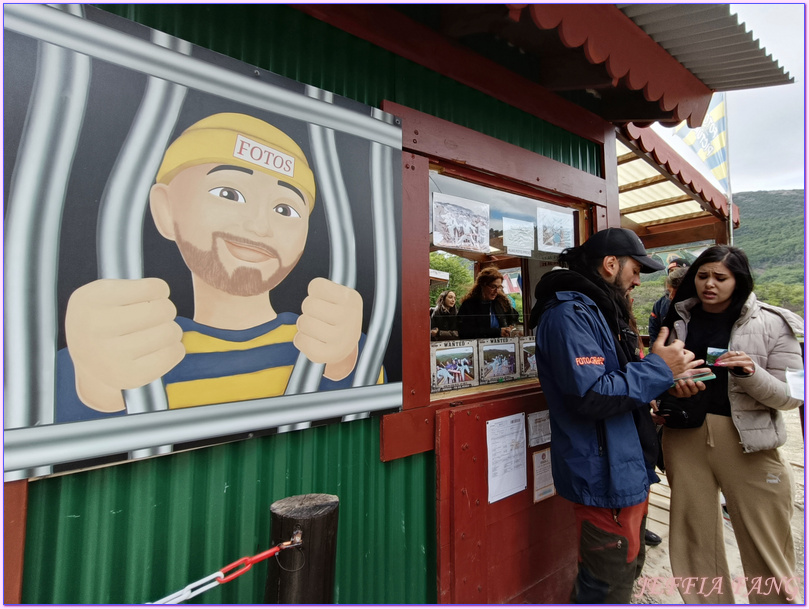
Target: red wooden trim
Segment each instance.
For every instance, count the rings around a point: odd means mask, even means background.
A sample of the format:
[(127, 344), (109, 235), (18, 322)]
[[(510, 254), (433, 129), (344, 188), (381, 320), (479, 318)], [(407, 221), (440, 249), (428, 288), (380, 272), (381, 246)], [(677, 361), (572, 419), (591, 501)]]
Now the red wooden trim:
[(21, 604), (27, 510), (28, 480), (17, 481), (4, 483), (4, 604)]
[(645, 227), (645, 231), (641, 238), (646, 238), (658, 234), (662, 234), (676, 230), (684, 230), (688, 231), (698, 229), (706, 225), (712, 226), (716, 224), (720, 224), (726, 226), (722, 221), (710, 216), (694, 218), (668, 223), (654, 224)]
[[(412, 153), (404, 152), (402, 175), (403, 201), (402, 244), (402, 311), (403, 357), (402, 367), (403, 379), (403, 410), (427, 406), (430, 401), (430, 359), (429, 283), (428, 279), (430, 234), (429, 227), (429, 164), (427, 159)], [(384, 442), (381, 448), (384, 454)]]
[[(490, 410), (484, 407), (473, 409), (460, 406), (449, 411), (450, 425), (453, 432), (449, 438), (452, 455), (452, 471), (448, 473), (451, 483), (449, 490), (452, 504), (453, 525), (451, 529), (453, 570), (451, 584), (453, 592), (450, 603), (481, 604), (501, 601), (490, 598), (490, 583), (488, 579), (488, 547), (486, 536), (486, 517), (488, 510), (487, 455), (486, 450), (484, 413)], [(436, 440), (440, 445), (446, 437), (442, 435)], [(499, 401), (501, 410), (504, 405)], [(517, 523), (510, 523), (515, 528)]]
[(451, 490), (453, 482), (453, 453), (451, 449), (453, 428), (449, 415), (451, 410), (446, 409), (437, 413), (435, 417), (437, 431), (436, 436), (447, 438), (446, 442), (439, 443), (436, 447), (436, 518), (437, 540), (437, 578), (438, 604), (449, 604), (454, 602), (452, 581), (453, 565), (453, 533), (455, 529), (454, 514)]
[(512, 20), (520, 8), (528, 6), (533, 22), (541, 29), (556, 29), (563, 44), (570, 48), (581, 47), (591, 64), (605, 64), (606, 71), (616, 80), (622, 80), (630, 90), (641, 90), (645, 99), (657, 103), (664, 112), (673, 112), (673, 122), (688, 120), (691, 127), (701, 126), (709, 105), (712, 91), (614, 5), (608, 4), (534, 4), (530, 5), (510, 5)]
[[(436, 429), (436, 411), (462, 405), (471, 405), (498, 400), (519, 398), (526, 395), (530, 399), (540, 399), (541, 391), (538, 383), (534, 386), (505, 387), (495, 390), (461, 396), (453, 396), (429, 402), (429, 380), (429, 352), (424, 360), (427, 364), (426, 376), (428, 396), (427, 403), (417, 404), (400, 412), (381, 417), (380, 459), (384, 462), (434, 450)], [(416, 341), (411, 342), (416, 347), (421, 349), (421, 345), (415, 345)], [(426, 341), (427, 351), (430, 344)], [(408, 357), (407, 349), (404, 357)]]
[[(607, 186), (605, 180), (544, 156), (455, 124), (386, 100), (382, 104), (383, 110), (402, 118), (403, 140), (404, 147), (435, 159), (444, 160), (514, 180), (532, 188), (551, 193), (601, 205), (607, 205)], [(542, 196), (540, 191), (532, 196)]]
[(705, 218), (698, 218), (681, 222), (674, 222), (668, 225), (648, 226), (648, 232), (640, 236), (646, 249), (676, 245), (695, 241), (712, 240), (718, 244), (726, 244), (728, 240), (726, 223), (715, 219), (707, 224)]
[[(562, 206), (571, 207), (571, 198), (553, 193), (540, 190), (500, 176), (485, 173), (477, 169), (473, 169), (465, 165), (457, 165), (447, 161), (441, 161), (441, 168), (442, 174), (473, 182), (500, 190), (504, 190), (535, 199), (539, 199)], [(580, 208), (584, 209), (586, 205), (578, 204)]]
[(439, 410), (437, 414), (436, 461), (438, 476), (437, 501), (439, 602), (472, 604), (528, 602), (539, 603), (567, 603), (577, 569), (576, 525), (571, 503), (557, 496), (534, 504), (533, 499), (533, 453), (548, 446), (526, 448), (527, 489), (491, 504), (488, 500), (486, 421), (522, 412), (527, 414), (547, 408), (542, 396), (525, 396), (515, 399), (498, 397), (488, 402)]
[(290, 5), (311, 16), (454, 80), (482, 92), (575, 134), (598, 143), (603, 143), (605, 121), (600, 117), (497, 64), (451, 41), (393, 9), (382, 5), (308, 5)]

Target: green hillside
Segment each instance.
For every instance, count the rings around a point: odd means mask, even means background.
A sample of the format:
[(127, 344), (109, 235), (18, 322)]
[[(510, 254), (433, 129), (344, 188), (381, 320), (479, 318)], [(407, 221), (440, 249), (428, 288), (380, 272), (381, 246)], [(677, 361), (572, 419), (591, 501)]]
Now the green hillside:
[[(734, 245), (743, 249), (749, 258), (754, 275), (756, 295), (763, 301), (790, 309), (802, 315), (804, 310), (804, 282), (805, 264), (804, 231), (805, 207), (803, 190), (745, 192), (734, 194), (734, 203), (739, 207), (740, 227), (734, 233)], [(634, 311), (642, 333), (646, 333), (649, 314), (654, 303), (664, 292), (664, 273), (643, 276), (643, 284), (632, 292), (634, 300)]]
[(804, 237), (805, 204), (803, 190), (789, 190), (787, 191), (767, 191), (745, 192), (734, 195), (734, 201), (739, 208), (741, 224), (734, 234), (734, 244), (745, 251), (753, 267), (757, 284), (773, 283), (796, 284), (803, 285), (805, 264)]

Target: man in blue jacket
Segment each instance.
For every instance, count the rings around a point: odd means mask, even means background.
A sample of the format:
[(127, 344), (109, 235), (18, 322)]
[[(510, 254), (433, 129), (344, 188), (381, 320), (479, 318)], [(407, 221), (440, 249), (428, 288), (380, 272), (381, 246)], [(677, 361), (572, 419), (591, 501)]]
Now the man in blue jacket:
[[(658, 481), (654, 468), (658, 449), (655, 428), (650, 412), (650, 402), (675, 384), (674, 378), (702, 364), (679, 340), (666, 347), (667, 329), (662, 330), (651, 354), (640, 360), (637, 335), (630, 328), (629, 292), (640, 283), (640, 273), (662, 270), (661, 264), (649, 258), (639, 238), (630, 230), (610, 227), (595, 234), (584, 245), (563, 251), (558, 261), (568, 269), (555, 269), (541, 278), (535, 292), (536, 298), (531, 317), (531, 327), (537, 325), (536, 352), (539, 378), (549, 406), (552, 433), (551, 456), (554, 481), (558, 494), (574, 503), (579, 539), (579, 570), (570, 601), (578, 603), (630, 603), (633, 582), (640, 573), (645, 555), (643, 542), (650, 484)], [(703, 383), (678, 381), (672, 391), (679, 396), (692, 395), (705, 387)]]

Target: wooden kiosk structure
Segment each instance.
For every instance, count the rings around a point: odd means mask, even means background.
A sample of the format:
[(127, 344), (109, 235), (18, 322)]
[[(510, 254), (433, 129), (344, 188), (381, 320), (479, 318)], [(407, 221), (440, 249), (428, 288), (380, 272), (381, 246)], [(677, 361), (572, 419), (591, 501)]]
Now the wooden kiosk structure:
[[(124, 18), (269, 71), (358, 100), (402, 119), (402, 235), (402, 405), (398, 411), (277, 434), (262, 434), (126, 464), (6, 481), (5, 486), (5, 603), (145, 603), (262, 547), (269, 504), (285, 496), (313, 492), (332, 493), (341, 497), (335, 601), (341, 603), (566, 603), (576, 568), (574, 519), (570, 505), (556, 495), (536, 502), (530, 475), (527, 489), (490, 503), (487, 488), (486, 422), (522, 413), (527, 416), (548, 409), (536, 378), (432, 394), (428, 314), (431, 175), (531, 200), (572, 215), (576, 243), (605, 226), (629, 226), (649, 248), (706, 239), (725, 241), (728, 201), (648, 128), (651, 123), (701, 125), (713, 91), (787, 83), (790, 79), (722, 5), (105, 5), (108, 19)], [(260, 603), (265, 583), (253, 574), (196, 599), (208, 603)], [(735, 41), (750, 60), (729, 64), (687, 35), (694, 24)], [(526, 286), (534, 286), (543, 267), (539, 259), (483, 254), (474, 263), (521, 269)], [(622, 204), (621, 194), (666, 183), (677, 192), (633, 206)], [(637, 163), (644, 177), (622, 184), (618, 169)], [(533, 471), (532, 454), (542, 446), (525, 449), (526, 471)], [(530, 311), (532, 289), (525, 289), (524, 311)], [(654, 219), (637, 215), (654, 210)]]

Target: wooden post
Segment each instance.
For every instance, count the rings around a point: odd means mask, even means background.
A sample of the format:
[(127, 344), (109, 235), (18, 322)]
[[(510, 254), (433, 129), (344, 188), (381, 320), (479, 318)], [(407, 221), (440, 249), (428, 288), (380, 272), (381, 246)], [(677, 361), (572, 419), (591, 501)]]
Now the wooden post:
[(291, 539), (298, 529), (302, 534), (302, 546), (284, 550), (268, 560), (268, 576), (265, 588), (264, 603), (299, 604), (320, 604), (333, 603), (337, 537), (339, 497), (327, 494), (309, 494), (290, 497), (274, 502), (271, 506), (271, 547)]

